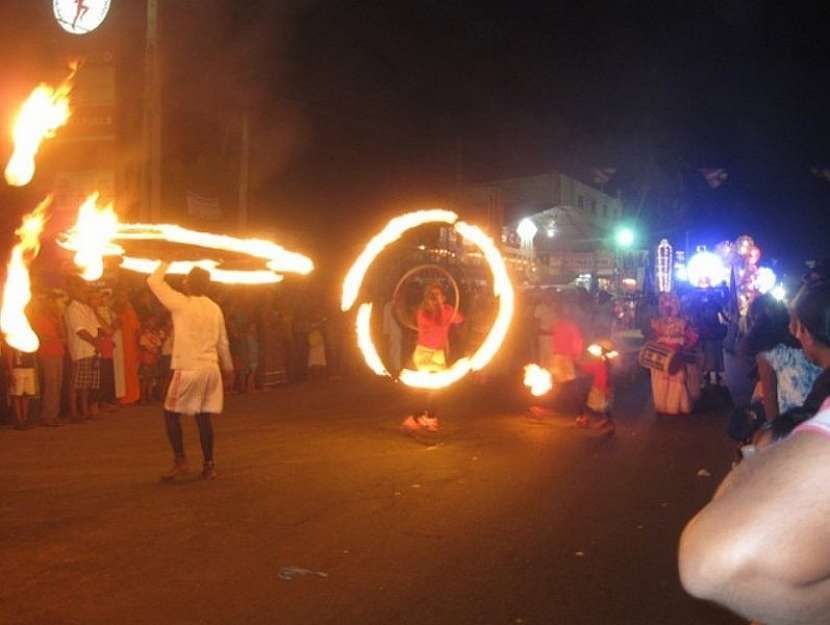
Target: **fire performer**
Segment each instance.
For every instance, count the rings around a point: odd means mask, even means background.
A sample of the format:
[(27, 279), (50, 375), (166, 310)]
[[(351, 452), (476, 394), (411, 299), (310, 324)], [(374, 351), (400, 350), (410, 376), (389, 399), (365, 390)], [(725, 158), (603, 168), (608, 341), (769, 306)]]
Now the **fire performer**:
[[(428, 285), (424, 292), (424, 297), (416, 315), (418, 331), (417, 343), (412, 357), (415, 368), (419, 371), (438, 372), (447, 368), (446, 354), (449, 344), (449, 330), (452, 325), (460, 324), (464, 321), (462, 314), (446, 303), (446, 297), (439, 283), (434, 282)], [(432, 432), (437, 431), (439, 426), (435, 410), (435, 391), (429, 391), (426, 409), (414, 416), (408, 416), (400, 426), (405, 433), (413, 433), (421, 429)]]
[(171, 364), (173, 375), (165, 400), (164, 409), (167, 435), (174, 453), (174, 465), (161, 479), (171, 480), (188, 472), (180, 420), (180, 414), (194, 414), (200, 434), (200, 441), (204, 460), (202, 479), (214, 479), (216, 475), (213, 456), (214, 435), (210, 416), (221, 414), (223, 406), (223, 374), (227, 377), (232, 373), (233, 367), (223, 314), (219, 306), (206, 296), (210, 281), (210, 273), (200, 268), (193, 268), (183, 282), (183, 294), (175, 290), (163, 280), (170, 263), (162, 262), (148, 278), (147, 283), (160, 302), (171, 312), (175, 335)]

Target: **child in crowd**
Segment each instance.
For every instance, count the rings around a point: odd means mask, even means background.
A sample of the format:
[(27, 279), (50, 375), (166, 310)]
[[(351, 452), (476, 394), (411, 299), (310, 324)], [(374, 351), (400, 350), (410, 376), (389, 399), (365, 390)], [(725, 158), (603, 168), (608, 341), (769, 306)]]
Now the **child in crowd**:
[(37, 395), (35, 354), (25, 353), (5, 345), (6, 364), (9, 375), (9, 395), (14, 409), (15, 425), (16, 430), (29, 429), (29, 412), (31, 399)]
[(159, 366), (161, 351), (165, 336), (157, 316), (153, 315), (146, 320), (141, 329), (139, 338), (140, 360), (139, 374), (141, 385), (141, 403), (150, 402), (153, 398), (153, 394), (159, 382)]
[(308, 366), (309, 378), (313, 380), (325, 378), (327, 364), (325, 348), (325, 343), (322, 324), (324, 320), (319, 320), (311, 326), (308, 336), (309, 353), (308, 358)]

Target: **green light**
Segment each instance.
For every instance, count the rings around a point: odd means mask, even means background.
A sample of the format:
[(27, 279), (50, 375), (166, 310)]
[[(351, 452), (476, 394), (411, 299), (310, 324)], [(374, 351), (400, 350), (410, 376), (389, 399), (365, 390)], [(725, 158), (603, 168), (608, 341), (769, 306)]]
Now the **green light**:
[(620, 227), (615, 234), (615, 241), (618, 246), (624, 248), (630, 248), (634, 243), (636, 238), (633, 229), (626, 227)]

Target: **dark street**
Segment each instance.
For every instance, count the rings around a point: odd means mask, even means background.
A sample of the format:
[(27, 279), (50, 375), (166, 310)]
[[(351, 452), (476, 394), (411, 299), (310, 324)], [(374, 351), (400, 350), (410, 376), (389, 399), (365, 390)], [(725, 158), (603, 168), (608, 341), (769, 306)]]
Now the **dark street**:
[[(708, 499), (730, 465), (731, 447), (723, 432), (723, 414), (655, 420), (644, 383), (621, 394), (617, 437), (608, 440), (575, 428), (571, 418), (534, 419), (523, 410), (518, 393), (505, 393), (504, 384), (463, 385), (446, 398), (439, 443), (431, 447), (401, 435), (396, 428), (414, 399), (393, 383), (341, 381), (283, 388), (230, 399), (225, 415), (217, 420), (217, 481), (199, 481), (198, 437), (190, 419), (184, 431), (194, 479), (165, 485), (157, 480), (170, 461), (158, 407), (127, 409), (88, 425), (0, 432), (0, 576), (0, 622), (18, 625), (297, 623), (513, 624), (517, 623), (710, 624), (742, 622), (724, 611), (692, 599), (681, 590), (676, 571), (676, 544), (683, 525)], [(284, 567), (298, 567), (326, 574), (280, 578)]]

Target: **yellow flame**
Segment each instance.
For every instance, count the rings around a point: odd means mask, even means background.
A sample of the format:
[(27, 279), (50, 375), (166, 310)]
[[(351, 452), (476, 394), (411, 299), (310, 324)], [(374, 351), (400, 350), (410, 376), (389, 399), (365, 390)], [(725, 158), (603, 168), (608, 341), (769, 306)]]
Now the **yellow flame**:
[[(246, 284), (250, 285), (263, 284), (274, 284), (284, 280), (283, 276), (267, 270), (246, 271), (238, 270), (225, 270), (218, 268), (217, 261), (206, 259), (193, 261), (175, 261), (171, 263), (166, 273), (173, 275), (187, 275), (195, 266), (204, 269), (211, 275), (211, 280), (219, 283), (230, 284)], [(160, 260), (124, 256), (120, 266), (125, 269), (139, 273), (148, 274), (152, 273), (159, 264)]]
[(74, 259), (75, 264), (82, 269), (81, 277), (85, 280), (92, 281), (100, 279), (103, 273), (103, 256), (108, 255), (115, 255), (123, 253), (123, 249), (111, 243), (117, 231), (118, 220), (111, 203), (99, 208), (97, 200), (100, 195), (96, 192), (89, 196), (80, 207), (77, 220), (71, 231), (74, 239), (76, 253)]
[(529, 387), (531, 394), (538, 397), (546, 394), (552, 387), (552, 377), (550, 372), (546, 369), (534, 363), (524, 366), (524, 378), (523, 382), (525, 386)]
[(14, 150), (5, 170), (5, 178), (8, 184), (14, 186), (24, 186), (30, 182), (35, 172), (35, 158), (43, 140), (54, 136), (58, 128), (66, 124), (70, 116), (69, 96), (72, 90), (74, 76), (78, 65), (73, 63), (69, 76), (55, 88), (42, 83), (35, 88), (23, 104), (15, 118), (12, 131)]
[[(499, 309), (495, 322), (479, 348), (472, 356), (459, 359), (448, 368), (438, 372), (403, 369), (397, 379), (409, 386), (427, 389), (437, 389), (446, 387), (456, 382), (472, 371), (479, 370), (486, 366), (500, 349), (511, 323), (514, 307), (514, 293), (503, 259), (493, 241), (477, 227), (457, 221), (457, 215), (450, 211), (434, 209), (408, 213), (392, 219), (381, 232), (372, 238), (350, 269), (344, 281), (340, 308), (345, 312), (353, 306), (366, 273), (374, 260), (386, 247), (398, 239), (408, 230), (429, 223), (450, 223), (460, 235), (478, 247), (489, 265), (493, 278), (493, 293), (499, 300)], [(390, 375), (378, 355), (371, 338), (370, 327), (371, 305), (363, 304), (359, 308), (357, 320), (357, 336), (358, 346), (370, 368), (378, 375)]]
[(364, 303), (359, 307), (356, 319), (356, 332), (358, 345), (366, 363), (372, 371), (381, 376), (390, 376), (379, 355), (375, 347), (371, 337), (371, 322), (372, 303)]
[(39, 341), (26, 316), (26, 308), (31, 299), (31, 285), (28, 266), (40, 250), (40, 238), (46, 219), (45, 212), (52, 200), (51, 195), (40, 203), (33, 212), (23, 218), (21, 226), (15, 231), (19, 241), (13, 248), (7, 270), (6, 282), (4, 286), (2, 307), (0, 307), (0, 330), (5, 336), (5, 340), (11, 347), (27, 353), (35, 352), (39, 347)]
[(83, 270), (82, 277), (88, 280), (97, 280), (102, 275), (104, 256), (122, 256), (121, 267), (136, 272), (148, 274), (154, 270), (160, 261), (155, 259), (126, 256), (124, 248), (114, 242), (129, 240), (162, 241), (242, 254), (266, 261), (266, 270), (236, 270), (219, 268), (220, 261), (212, 259), (173, 262), (167, 273), (186, 274), (194, 267), (200, 267), (209, 272), (213, 281), (228, 284), (274, 284), (284, 279), (278, 272), (290, 272), (304, 275), (310, 273), (314, 266), (310, 259), (300, 254), (291, 252), (272, 242), (259, 239), (241, 239), (228, 236), (195, 231), (169, 224), (124, 224), (119, 222), (111, 206), (99, 208), (96, 201), (99, 194), (95, 193), (86, 200), (79, 210), (78, 220), (72, 228), (60, 236), (59, 244), (66, 249), (76, 252), (75, 263)]
[(458, 217), (454, 212), (438, 209), (431, 209), (408, 213), (390, 220), (383, 230), (373, 237), (348, 271), (343, 284), (341, 303), (341, 310), (346, 311), (352, 308), (359, 293), (360, 287), (367, 271), (378, 255), (388, 246), (399, 239), (406, 231), (427, 223), (441, 223), (454, 224)]

